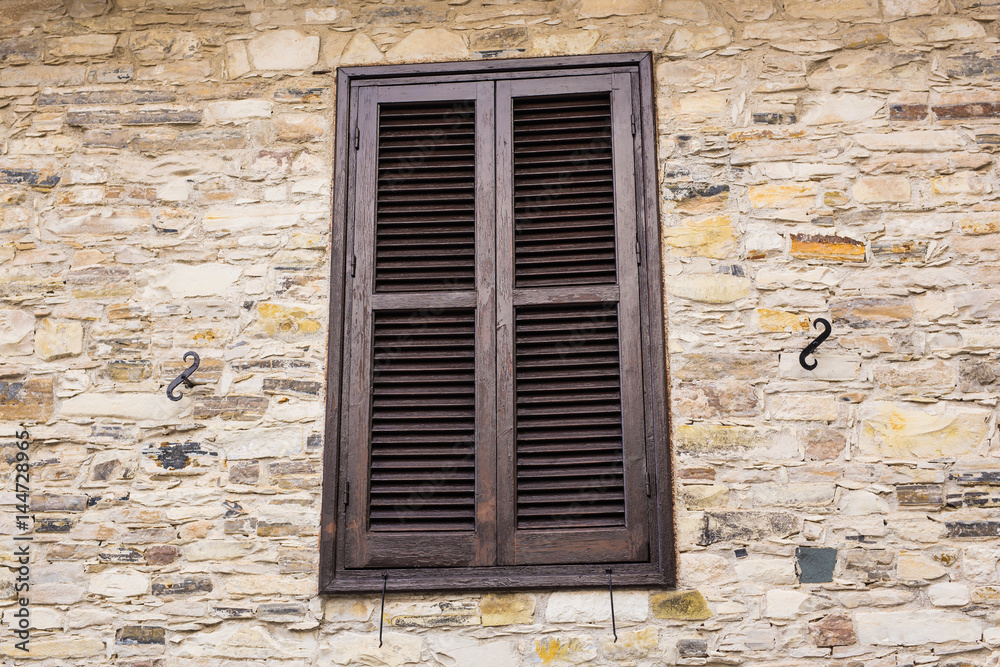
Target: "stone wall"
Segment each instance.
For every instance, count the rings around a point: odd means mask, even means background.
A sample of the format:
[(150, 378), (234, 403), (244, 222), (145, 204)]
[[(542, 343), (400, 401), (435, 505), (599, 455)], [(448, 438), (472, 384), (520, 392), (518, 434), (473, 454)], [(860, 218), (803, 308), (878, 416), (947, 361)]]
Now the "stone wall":
[[(419, 0), (395, 3), (317, 0), (0, 0), (0, 420), (3, 436), (0, 577), (3, 664), (156, 666), (281, 665), (745, 664), (750, 665), (996, 665), (1000, 658), (1000, 472), (996, 393), (1000, 385), (1000, 204), (994, 156), (1000, 145), (1000, 0)], [(334, 70), (338, 65), (638, 51), (654, 52), (680, 560), (678, 591), (622, 590), (615, 597), (620, 640), (612, 642), (606, 591), (389, 594), (384, 647), (378, 649), (376, 598), (316, 595), (328, 276)], [(32, 435), (32, 662), (12, 645), (15, 428), (21, 423)], [(163, 396), (189, 348), (202, 354), (201, 385), (176, 404)], [(833, 318), (834, 332), (807, 373), (796, 362), (818, 315)]]

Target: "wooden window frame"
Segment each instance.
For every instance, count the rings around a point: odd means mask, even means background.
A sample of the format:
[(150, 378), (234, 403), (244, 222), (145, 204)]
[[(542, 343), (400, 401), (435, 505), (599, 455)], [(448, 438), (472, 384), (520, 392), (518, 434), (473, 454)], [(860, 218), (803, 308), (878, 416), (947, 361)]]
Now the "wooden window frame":
[[(380, 591), (385, 572), (392, 590), (418, 590), (522, 588), (563, 588), (607, 585), (607, 567), (612, 567), (617, 585), (673, 587), (676, 582), (673, 495), (661, 257), (651, 53), (617, 54), (338, 68), (331, 250), (331, 276), (326, 409), (321, 517), (319, 591), (323, 593)], [(344, 564), (347, 483), (346, 432), (342, 411), (347, 412), (345, 350), (350, 344), (345, 335), (350, 314), (353, 252), (352, 202), (356, 176), (349, 169), (354, 141), (350, 135), (358, 111), (351, 108), (352, 93), (362, 87), (421, 83), (474, 82), (575, 75), (624, 73), (631, 77), (638, 146), (635, 156), (636, 216), (640, 258), (639, 287), (643, 399), (650, 499), (648, 504), (649, 560), (644, 562), (509, 566), (346, 568)]]

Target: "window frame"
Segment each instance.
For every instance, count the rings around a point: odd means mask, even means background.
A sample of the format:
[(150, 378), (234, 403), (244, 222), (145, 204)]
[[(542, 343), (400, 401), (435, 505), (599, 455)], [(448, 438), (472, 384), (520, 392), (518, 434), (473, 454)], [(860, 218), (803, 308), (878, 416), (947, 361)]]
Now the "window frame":
[[(667, 392), (668, 382), (658, 199), (655, 119), (653, 98), (651, 53), (629, 53), (402, 65), (386, 65), (338, 68), (337, 83), (330, 269), (331, 273), (323, 475), (320, 536), (319, 592), (323, 593), (380, 591), (384, 572), (389, 575), (389, 587), (394, 590), (419, 590), (521, 588), (562, 588), (607, 585), (607, 567), (613, 567), (614, 579), (618, 585), (649, 585), (673, 587), (676, 583), (671, 443)], [(351, 104), (353, 91), (364, 86), (420, 83), (498, 81), (505, 79), (628, 72), (634, 84), (634, 122), (639, 141), (635, 157), (636, 201), (640, 259), (639, 274), (640, 330), (643, 361), (643, 403), (646, 416), (645, 441), (649, 458), (650, 510), (647, 522), (650, 535), (650, 560), (642, 562), (551, 565), (380, 568), (350, 569), (343, 567), (343, 541), (337, 529), (345, 521), (343, 476), (347, 469), (342, 439), (346, 438), (341, 408), (348, 369), (343, 368), (346, 320), (350, 312), (351, 257), (353, 253), (352, 203), (356, 174), (348, 171), (357, 111)]]

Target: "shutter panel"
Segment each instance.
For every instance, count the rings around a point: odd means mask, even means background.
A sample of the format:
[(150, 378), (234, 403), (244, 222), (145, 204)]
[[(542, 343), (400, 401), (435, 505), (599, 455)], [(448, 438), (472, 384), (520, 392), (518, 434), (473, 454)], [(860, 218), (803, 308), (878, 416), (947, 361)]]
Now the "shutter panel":
[(514, 565), (645, 561), (649, 553), (641, 365), (633, 138), (630, 131), (631, 81), (627, 74), (612, 74), (497, 83), (498, 245), (510, 244), (514, 253), (498, 255), (498, 283), (499, 479), (509, 481), (498, 501), (501, 562)]
[(449, 567), (492, 564), (495, 542), (493, 489), (495, 481), (494, 268), (492, 84), (463, 83), (367, 87), (358, 91), (356, 103), (359, 146), (355, 156), (356, 181), (354, 254), (357, 268), (352, 287), (350, 358), (347, 530), (356, 538), (347, 541), (347, 567)]

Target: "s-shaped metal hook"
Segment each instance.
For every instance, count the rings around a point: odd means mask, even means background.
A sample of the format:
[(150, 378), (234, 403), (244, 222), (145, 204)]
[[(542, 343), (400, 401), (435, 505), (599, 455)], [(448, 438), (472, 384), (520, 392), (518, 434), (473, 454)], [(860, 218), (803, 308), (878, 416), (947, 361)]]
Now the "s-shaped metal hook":
[(179, 393), (174, 394), (174, 390), (183, 382), (187, 387), (193, 388), (197, 385), (188, 378), (198, 369), (200, 362), (200, 357), (195, 351), (188, 351), (183, 355), (183, 360), (187, 361), (189, 357), (193, 357), (194, 360), (190, 367), (181, 372), (179, 376), (168, 385), (166, 392), (169, 399), (173, 401), (180, 401), (183, 395)]

